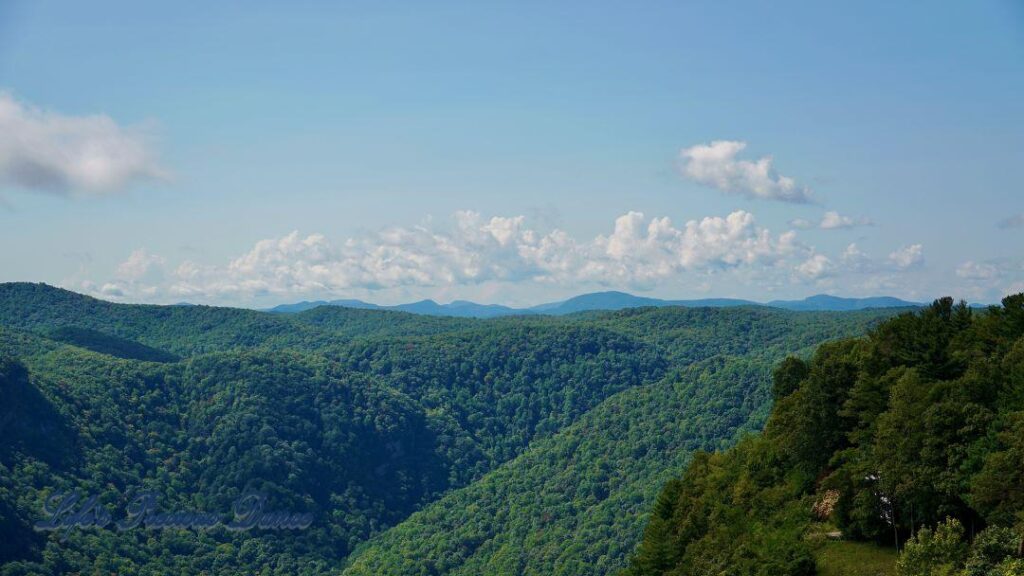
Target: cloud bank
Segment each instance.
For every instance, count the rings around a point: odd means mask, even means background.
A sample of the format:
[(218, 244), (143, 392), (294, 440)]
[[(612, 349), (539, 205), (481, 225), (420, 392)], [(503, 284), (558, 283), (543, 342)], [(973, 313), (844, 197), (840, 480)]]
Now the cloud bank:
[(105, 115), (67, 116), (42, 110), (16, 100), (10, 94), (0, 92), (0, 182), (27, 191), (52, 193), (62, 195), (96, 195), (121, 191), (135, 184), (167, 178), (168, 173), (160, 166), (146, 131), (139, 127), (122, 127)]
[(257, 241), (248, 251), (222, 264), (208, 264), (187, 260), (172, 264), (168, 259), (138, 248), (105, 281), (80, 283), (77, 287), (106, 298), (134, 300), (249, 301), (265, 298), (284, 299), (311, 296), (349, 296), (356, 292), (458, 288), (497, 284), (578, 290), (588, 286), (646, 290), (670, 284), (709, 288), (713, 280), (759, 286), (765, 291), (789, 285), (823, 285), (841, 274), (881, 271), (894, 273), (919, 264), (923, 257), (919, 243), (896, 251), (887, 260), (875, 261), (852, 245), (835, 260), (800, 242), (793, 230), (774, 232), (758, 224), (753, 214), (740, 209), (724, 216), (708, 216), (676, 225), (668, 217), (648, 217), (634, 210), (616, 218), (607, 233), (581, 240), (560, 229), (543, 230), (531, 225), (524, 216), (486, 216), (470, 211), (457, 212), (447, 222), (388, 228), (335, 242), (322, 234), (291, 234)]
[(788, 269), (790, 257), (802, 260), (813, 252), (797, 242), (793, 231), (775, 233), (757, 224), (753, 215), (741, 210), (725, 215), (693, 219), (678, 227), (668, 218), (648, 218), (640, 212), (629, 212), (615, 219), (611, 232), (582, 241), (559, 229), (544, 231), (528, 225), (524, 216), (486, 218), (475, 212), (457, 212), (446, 226), (424, 225), (391, 228), (334, 243), (322, 234), (303, 235), (298, 232), (258, 241), (250, 250), (223, 265), (208, 265), (186, 260), (172, 267), (165, 258), (138, 249), (118, 268), (109, 282), (88, 282), (86, 289), (114, 298), (159, 293), (170, 298), (249, 297), (270, 294), (346, 293), (352, 290), (375, 290), (402, 287), (441, 287), (475, 285), (490, 282), (524, 282), (568, 286), (588, 284), (626, 286), (643, 289), (684, 274), (707, 275), (735, 269), (770, 268)]
[(797, 203), (806, 203), (811, 201), (811, 192), (807, 187), (797, 184), (794, 179), (777, 173), (773, 166), (773, 159), (769, 156), (763, 157), (755, 161), (737, 159), (737, 155), (746, 148), (747, 142), (720, 140), (680, 150), (681, 172), (683, 176), (695, 182), (713, 187), (727, 193), (743, 195), (749, 197)]

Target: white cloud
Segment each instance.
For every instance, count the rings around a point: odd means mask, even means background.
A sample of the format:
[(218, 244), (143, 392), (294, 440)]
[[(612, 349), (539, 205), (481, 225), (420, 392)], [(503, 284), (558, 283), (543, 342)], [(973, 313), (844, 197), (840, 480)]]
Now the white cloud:
[(394, 227), (334, 244), (321, 234), (302, 235), (297, 232), (257, 242), (252, 249), (224, 265), (212, 266), (185, 261), (170, 269), (164, 259), (139, 249), (119, 266), (113, 282), (90, 284), (92, 290), (108, 296), (150, 294), (156, 289), (170, 298), (250, 297), (271, 294), (320, 294), (405, 287), (442, 287), (476, 285), (488, 282), (532, 282), (574, 286), (583, 284), (622, 285), (644, 288), (683, 274), (709, 274), (745, 268), (770, 267), (792, 256), (803, 257), (808, 250), (797, 243), (793, 232), (777, 234), (757, 225), (750, 212), (736, 211), (724, 217), (706, 217), (677, 227), (667, 218), (647, 218), (640, 212), (631, 212), (617, 218), (612, 232), (583, 242), (560, 230), (542, 231), (528, 226), (523, 216), (485, 218), (474, 212), (457, 212), (448, 228), (432, 226)]
[(167, 290), (166, 259), (158, 255), (154, 255), (143, 249), (136, 249), (126, 259), (117, 266), (112, 280), (99, 284), (89, 281), (82, 282), (82, 286), (85, 290), (107, 298), (118, 299), (126, 298), (133, 299), (149, 299), (162, 296)]
[(830, 211), (825, 213), (819, 225), (820, 228), (828, 230), (833, 229), (853, 228), (859, 226), (867, 226), (872, 224), (872, 220), (865, 218), (855, 218), (841, 215), (835, 211)]
[(720, 269), (776, 260), (792, 250), (794, 237), (790, 233), (774, 236), (766, 229), (757, 227), (752, 214), (741, 210), (724, 217), (707, 217), (687, 222), (682, 229), (676, 229), (668, 218), (654, 218), (648, 223), (641, 212), (631, 212), (616, 219), (615, 230), (612, 235), (595, 239), (594, 246), (599, 252), (590, 259), (589, 265), (592, 271), (600, 271), (600, 276), (646, 282), (685, 270)]
[[(131, 301), (196, 302), (235, 304), (335, 297), (355, 297), (376, 300), (407, 301), (428, 294), (475, 298), (472, 294), (531, 291), (537, 294), (605, 289), (709, 291), (715, 287), (731, 290), (736, 286), (756, 286), (764, 294), (800, 285), (861, 294), (898, 293), (907, 297), (918, 297), (923, 248), (919, 243), (903, 246), (885, 257), (873, 258), (852, 243), (835, 255), (821, 253), (798, 240), (796, 231), (777, 233), (758, 225), (753, 215), (740, 209), (727, 215), (693, 219), (677, 226), (667, 217), (648, 218), (641, 212), (628, 212), (615, 219), (608, 233), (580, 239), (562, 230), (538, 228), (525, 217), (485, 217), (472, 211), (456, 212), (450, 220), (392, 227), (335, 241), (321, 234), (291, 234), (261, 240), (233, 259), (214, 264), (185, 260), (174, 263), (142, 249), (133, 251), (108, 279), (83, 281), (84, 273), (67, 285), (106, 298)], [(985, 267), (964, 266), (960, 277), (983, 275)], [(1021, 276), (1008, 268), (998, 277), (1008, 283)]]
[(840, 263), (844, 270), (849, 272), (865, 274), (876, 274), (896, 270), (895, 265), (890, 262), (879, 262), (860, 249), (856, 243), (850, 243), (843, 251), (840, 257)]
[(923, 248), (921, 244), (912, 244), (914, 245), (905, 246), (889, 254), (889, 261), (899, 269), (906, 269), (920, 265), (923, 261)]
[(815, 253), (796, 267), (797, 272), (804, 277), (810, 279), (818, 279), (827, 275), (833, 269), (833, 264), (829, 258), (821, 254)]
[(959, 266), (956, 270), (956, 276), (960, 278), (976, 280), (988, 280), (996, 278), (999, 274), (999, 270), (995, 265), (984, 263), (979, 263), (972, 261), (966, 261)]
[(121, 279), (128, 280), (139, 280), (145, 277), (154, 269), (165, 264), (165, 259), (161, 256), (150, 254), (144, 249), (137, 249), (130, 254), (129, 258), (120, 264), (116, 270), (116, 276)]
[(721, 140), (705, 144), (700, 144), (680, 150), (681, 173), (687, 178), (699, 183), (714, 187), (724, 192), (746, 195), (750, 197), (800, 203), (810, 202), (812, 193), (807, 187), (797, 184), (792, 178), (779, 174), (774, 170), (772, 157), (766, 156), (754, 161), (740, 160), (735, 157), (748, 146), (746, 142)]
[[(424, 292), (465, 295), (496, 290), (573, 291), (608, 288), (643, 290), (668, 287), (706, 291), (715, 286), (756, 286), (766, 294), (788, 287), (805, 285), (865, 293), (896, 290), (910, 297), (918, 287), (910, 278), (923, 260), (923, 247), (916, 243), (893, 251), (888, 257), (872, 258), (854, 243), (832, 256), (799, 242), (795, 231), (775, 232), (759, 225), (751, 213), (739, 209), (727, 215), (691, 219), (678, 226), (666, 217), (649, 218), (640, 212), (629, 212), (616, 218), (607, 233), (580, 239), (563, 230), (537, 227), (524, 216), (488, 217), (469, 211), (456, 212), (449, 220), (388, 228), (335, 241), (322, 234), (292, 234), (264, 239), (233, 259), (213, 264), (188, 260), (173, 262), (142, 249), (134, 250), (108, 279), (72, 284), (101, 297), (124, 300), (216, 302), (232, 304), (332, 297), (399, 298), (422, 297)], [(985, 268), (963, 267), (963, 274), (977, 275)]]
[(843, 250), (842, 259), (847, 262), (857, 262), (862, 261), (868, 257), (862, 252), (856, 243), (851, 243)]
[(158, 163), (145, 130), (138, 127), (122, 127), (105, 115), (79, 116), (66, 116), (42, 110), (15, 100), (10, 94), (0, 92), (0, 181), (28, 191), (41, 191), (62, 194), (97, 194), (120, 191), (136, 183), (167, 178), (167, 173)]
[(857, 218), (841, 215), (835, 211), (828, 211), (822, 217), (820, 221), (815, 222), (802, 218), (792, 219), (789, 224), (796, 228), (801, 229), (819, 228), (824, 230), (845, 229), (861, 226), (871, 226), (873, 223), (870, 219), (861, 217)]
[(1004, 295), (1020, 292), (1020, 286), (1024, 286), (1024, 268), (1021, 261), (1016, 259), (995, 259), (983, 262), (974, 260), (967, 260), (955, 268), (955, 276), (963, 281), (958, 286), (958, 292), (974, 301), (991, 303), (998, 302)]

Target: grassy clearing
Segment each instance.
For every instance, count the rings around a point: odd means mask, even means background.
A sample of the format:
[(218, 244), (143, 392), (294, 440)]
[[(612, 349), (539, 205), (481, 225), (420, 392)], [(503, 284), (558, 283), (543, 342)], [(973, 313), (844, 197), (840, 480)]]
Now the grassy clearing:
[(895, 574), (895, 564), (897, 556), (894, 549), (880, 547), (869, 543), (838, 541), (822, 543), (815, 554), (819, 576), (890, 576)]

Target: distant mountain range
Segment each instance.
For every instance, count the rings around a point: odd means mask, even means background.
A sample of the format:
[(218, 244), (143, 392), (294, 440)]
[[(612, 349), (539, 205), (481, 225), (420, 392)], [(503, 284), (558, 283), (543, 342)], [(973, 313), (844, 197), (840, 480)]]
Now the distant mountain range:
[(489, 318), (514, 315), (562, 315), (593, 310), (617, 310), (629, 308), (675, 306), (702, 307), (764, 306), (801, 311), (847, 311), (874, 308), (917, 307), (923, 304), (889, 297), (847, 298), (825, 295), (816, 295), (800, 300), (775, 300), (763, 303), (740, 299), (718, 298), (683, 300), (668, 300), (637, 296), (619, 291), (607, 291), (580, 295), (566, 300), (539, 305), (527, 308), (515, 308), (494, 304), (482, 304), (461, 300), (454, 301), (448, 304), (441, 304), (429, 299), (411, 303), (388, 306), (384, 306), (353, 299), (322, 301), (305, 301), (273, 307), (267, 311), (279, 313), (294, 313), (322, 306), (338, 306), (363, 309), (392, 310), (428, 315), (460, 317)]

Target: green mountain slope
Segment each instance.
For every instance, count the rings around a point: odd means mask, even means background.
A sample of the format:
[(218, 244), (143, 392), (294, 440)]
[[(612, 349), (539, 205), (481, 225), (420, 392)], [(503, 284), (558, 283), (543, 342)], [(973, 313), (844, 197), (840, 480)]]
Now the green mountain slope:
[(894, 570), (903, 575), (948, 574), (958, 576), (1024, 573), (1024, 364), (1024, 293), (1003, 299), (1003, 306), (977, 312), (944, 298), (917, 314), (905, 314), (884, 323), (864, 338), (840, 341), (821, 347), (810, 362), (789, 358), (775, 373), (774, 394), (778, 398), (763, 435), (744, 439), (736, 448), (720, 454), (698, 454), (682, 476), (668, 483), (658, 498), (642, 542), (625, 575), (640, 576), (724, 573), (744, 575), (809, 575), (820, 571), (834, 573), (859, 557), (881, 563), (893, 553), (870, 554), (865, 545), (840, 547), (822, 542), (822, 535), (833, 531), (848, 539), (902, 549)]
[[(179, 535), (174, 546), (191, 572), (209, 568), (216, 562), (226, 562), (244, 572), (281, 555), (300, 555), (321, 571), (341, 562), (353, 545), (399, 520), (451, 487), (464, 484), (495, 465), (497, 445), (513, 453), (525, 447), (533, 431), (520, 426), (516, 411), (491, 415), (486, 437), (475, 437), (444, 411), (431, 409), (375, 376), (352, 371), (319, 355), (259, 350), (203, 355), (173, 364), (127, 361), (62, 345), (13, 365), (28, 378), (3, 377), (19, 384), (10, 393), (45, 400), (47, 419), (20, 410), (4, 413), (4, 450), (0, 455), (4, 474), (12, 483), (7, 508), (20, 510), (15, 536), (37, 543), (4, 560), (45, 560), (31, 569), (60, 573), (60, 565), (83, 567), (73, 551), (136, 546), (127, 566), (159, 572), (173, 568), (161, 560), (171, 548), (167, 542), (138, 542), (135, 533), (73, 534), (68, 543), (44, 542), (25, 528), (40, 509), (42, 500), (50, 491), (74, 488), (107, 495), (110, 505), (123, 506), (118, 496), (143, 488), (160, 490), (166, 505), (228, 511), (232, 500), (249, 489), (267, 493), (277, 507), (314, 512), (319, 522), (308, 531), (292, 536), (267, 535), (257, 539), (267, 551), (251, 557), (223, 556), (217, 550), (225, 544), (240, 545), (247, 538), (224, 534)], [(554, 421), (572, 416), (573, 403), (551, 399), (564, 393), (555, 388), (520, 395), (514, 403), (525, 414), (539, 413), (541, 406), (566, 410), (548, 415)], [(42, 471), (38, 467), (50, 461), (51, 442), (75, 448), (73, 454)], [(642, 366), (616, 368), (615, 358), (594, 359), (613, 373), (643, 375)], [(577, 361), (563, 357), (558, 368), (586, 373), (587, 355)], [(579, 390), (579, 402), (598, 403), (601, 389)], [(537, 367), (536, 381), (556, 382)], [(620, 383), (603, 381), (613, 390), (629, 386), (632, 380)], [(65, 439), (46, 431), (65, 430)], [(472, 412), (468, 421), (485, 420)], [(498, 370), (495, 381), (507, 380)]]
[[(628, 311), (598, 320), (617, 323), (623, 330), (647, 332), (652, 339), (676, 342), (675, 355), (695, 354), (694, 350), (728, 349), (746, 353), (742, 356), (715, 355), (655, 383), (625, 391), (609, 399), (554, 437), (533, 443), (527, 452), (467, 488), (455, 491), (359, 549), (344, 574), (357, 575), (396, 574), (486, 575), (491, 574), (583, 575), (612, 573), (625, 565), (626, 558), (640, 538), (647, 511), (663, 482), (678, 472), (694, 450), (728, 447), (741, 433), (759, 429), (767, 413), (771, 367), (788, 352), (798, 352), (830, 337), (860, 333), (879, 317), (879, 312), (855, 315), (807, 316), (752, 309), (731, 311), (664, 310)], [(650, 330), (662, 325), (664, 332)]]
[(43, 284), (19, 283), (0, 283), (0, 326), (48, 332), (65, 326), (91, 330), (183, 356), (202, 353), (252, 347), (315, 349), (360, 337), (392, 335), (406, 336), (454, 331), (472, 325), (471, 320), (422, 316), (404, 313), (338, 308), (326, 308), (295, 315), (271, 314), (250, 310), (204, 306), (163, 306), (118, 304), (100, 300)]
[[(327, 574), (385, 559), (391, 573), (402, 573), (408, 558), (388, 547), (407, 531), (422, 531), (431, 550), (412, 558), (423, 565), (440, 561), (448, 573), (500, 572), (508, 562), (533, 573), (595, 573), (619, 568), (638, 538), (645, 512), (664, 479), (678, 472), (692, 449), (727, 446), (741, 430), (758, 428), (767, 411), (767, 375), (774, 360), (832, 338), (861, 333), (888, 313), (879, 311), (844, 314), (796, 313), (758, 308), (719, 310), (668, 308), (482, 321), (333, 308), (283, 315), (222, 308), (117, 305), (41, 285), (6, 284), (0, 292), (0, 574), (128, 573)], [(153, 531), (73, 530), (65, 536), (32, 531), (47, 496), (73, 488), (97, 496), (117, 514), (141, 490), (158, 492), (161, 509), (228, 510), (235, 497), (252, 489), (267, 494), (269, 507), (314, 513), (314, 525), (301, 532)], [(571, 554), (560, 550), (569, 536), (580, 542)], [(466, 541), (463, 528), (479, 529)]]
[[(664, 481), (679, 470), (692, 450), (728, 445), (739, 429), (737, 423), (749, 424), (752, 405), (743, 409), (743, 396), (757, 388), (764, 377), (764, 365), (722, 358), (688, 370), (682, 376), (617, 394), (561, 433), (532, 445), (527, 452), (467, 488), (455, 491), (359, 550), (345, 574), (357, 575), (386, 574), (603, 574), (619, 569), (639, 537), (647, 507)], [(735, 405), (719, 414), (708, 413), (708, 395), (723, 404)]]

